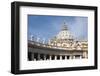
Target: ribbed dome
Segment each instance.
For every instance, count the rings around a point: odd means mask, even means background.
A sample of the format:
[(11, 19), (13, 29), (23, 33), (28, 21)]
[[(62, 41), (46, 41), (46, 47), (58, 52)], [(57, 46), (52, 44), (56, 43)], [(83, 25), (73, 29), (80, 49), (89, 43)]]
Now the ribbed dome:
[(62, 26), (61, 30), (56, 37), (58, 38), (56, 39), (73, 39), (73, 36), (72, 35), (68, 29), (68, 28), (65, 22), (64, 22)]
[(69, 31), (68, 30), (64, 30), (60, 32), (59, 32), (57, 36), (57, 39), (73, 39), (73, 37)]

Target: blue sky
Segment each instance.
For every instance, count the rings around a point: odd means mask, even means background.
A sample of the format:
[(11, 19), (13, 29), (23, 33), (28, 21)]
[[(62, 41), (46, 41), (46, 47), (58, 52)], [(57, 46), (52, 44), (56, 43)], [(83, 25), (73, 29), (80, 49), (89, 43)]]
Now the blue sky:
[(38, 36), (40, 39), (44, 39), (48, 40), (53, 37), (57, 34), (58, 34), (61, 29), (63, 22), (66, 21), (67, 26), (69, 30), (73, 35), (76, 39), (82, 40), (86, 40), (88, 39), (87, 35), (88, 37), (87, 33), (88, 35), (88, 19), (87, 17), (73, 16), (55, 16), (41, 15), (28, 15), (28, 39), (30, 35)]

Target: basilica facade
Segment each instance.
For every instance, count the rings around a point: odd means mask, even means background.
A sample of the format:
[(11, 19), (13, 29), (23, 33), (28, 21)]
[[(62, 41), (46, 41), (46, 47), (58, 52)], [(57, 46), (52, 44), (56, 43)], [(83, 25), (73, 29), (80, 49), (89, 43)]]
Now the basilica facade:
[(36, 39), (36, 41), (32, 35), (32, 37), (29, 41), (28, 39), (28, 60), (31, 61), (47, 60), (62, 60), (77, 59), (81, 59), (88, 58), (88, 42), (85, 40), (79, 40), (79, 41), (74, 38), (74, 37), (69, 30), (68, 27), (65, 22), (64, 22), (62, 26), (60, 31), (59, 31), (57, 35), (56, 34), (53, 38), (49, 38), (51, 39), (46, 43), (45, 44), (43, 40), (43, 42), (39, 42), (39, 39)]

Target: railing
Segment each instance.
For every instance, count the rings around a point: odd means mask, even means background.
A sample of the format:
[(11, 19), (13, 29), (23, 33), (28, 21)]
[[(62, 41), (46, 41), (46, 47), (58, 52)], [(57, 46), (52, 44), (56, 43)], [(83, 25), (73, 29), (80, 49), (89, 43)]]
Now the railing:
[(71, 47), (73, 46), (69, 47), (65, 47), (59, 46), (51, 45), (47, 43), (43, 43), (35, 41), (28, 40), (28, 44), (29, 43), (33, 45), (44, 47), (56, 49), (60, 49), (69, 50), (88, 50), (88, 48), (84, 47), (86, 48), (82, 47)]

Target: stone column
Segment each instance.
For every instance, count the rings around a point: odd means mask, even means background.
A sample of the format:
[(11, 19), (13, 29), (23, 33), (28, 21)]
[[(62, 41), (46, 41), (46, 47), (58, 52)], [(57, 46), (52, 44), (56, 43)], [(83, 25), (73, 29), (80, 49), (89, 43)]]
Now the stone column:
[(55, 54), (55, 60), (57, 60), (57, 56)]
[(50, 54), (49, 59), (50, 60), (52, 60), (52, 56)]
[(72, 59), (72, 56), (70, 54), (69, 59)]
[(87, 58), (87, 53), (85, 52), (83, 52), (83, 57), (86, 58)]
[(44, 53), (44, 60), (46, 60), (46, 55)]
[(73, 59), (75, 59), (75, 55), (73, 55)]
[(62, 60), (62, 56), (60, 54), (60, 60)]
[(67, 56), (65, 54), (65, 60), (67, 60)]
[(82, 59), (82, 56), (80, 54), (80, 59)]

